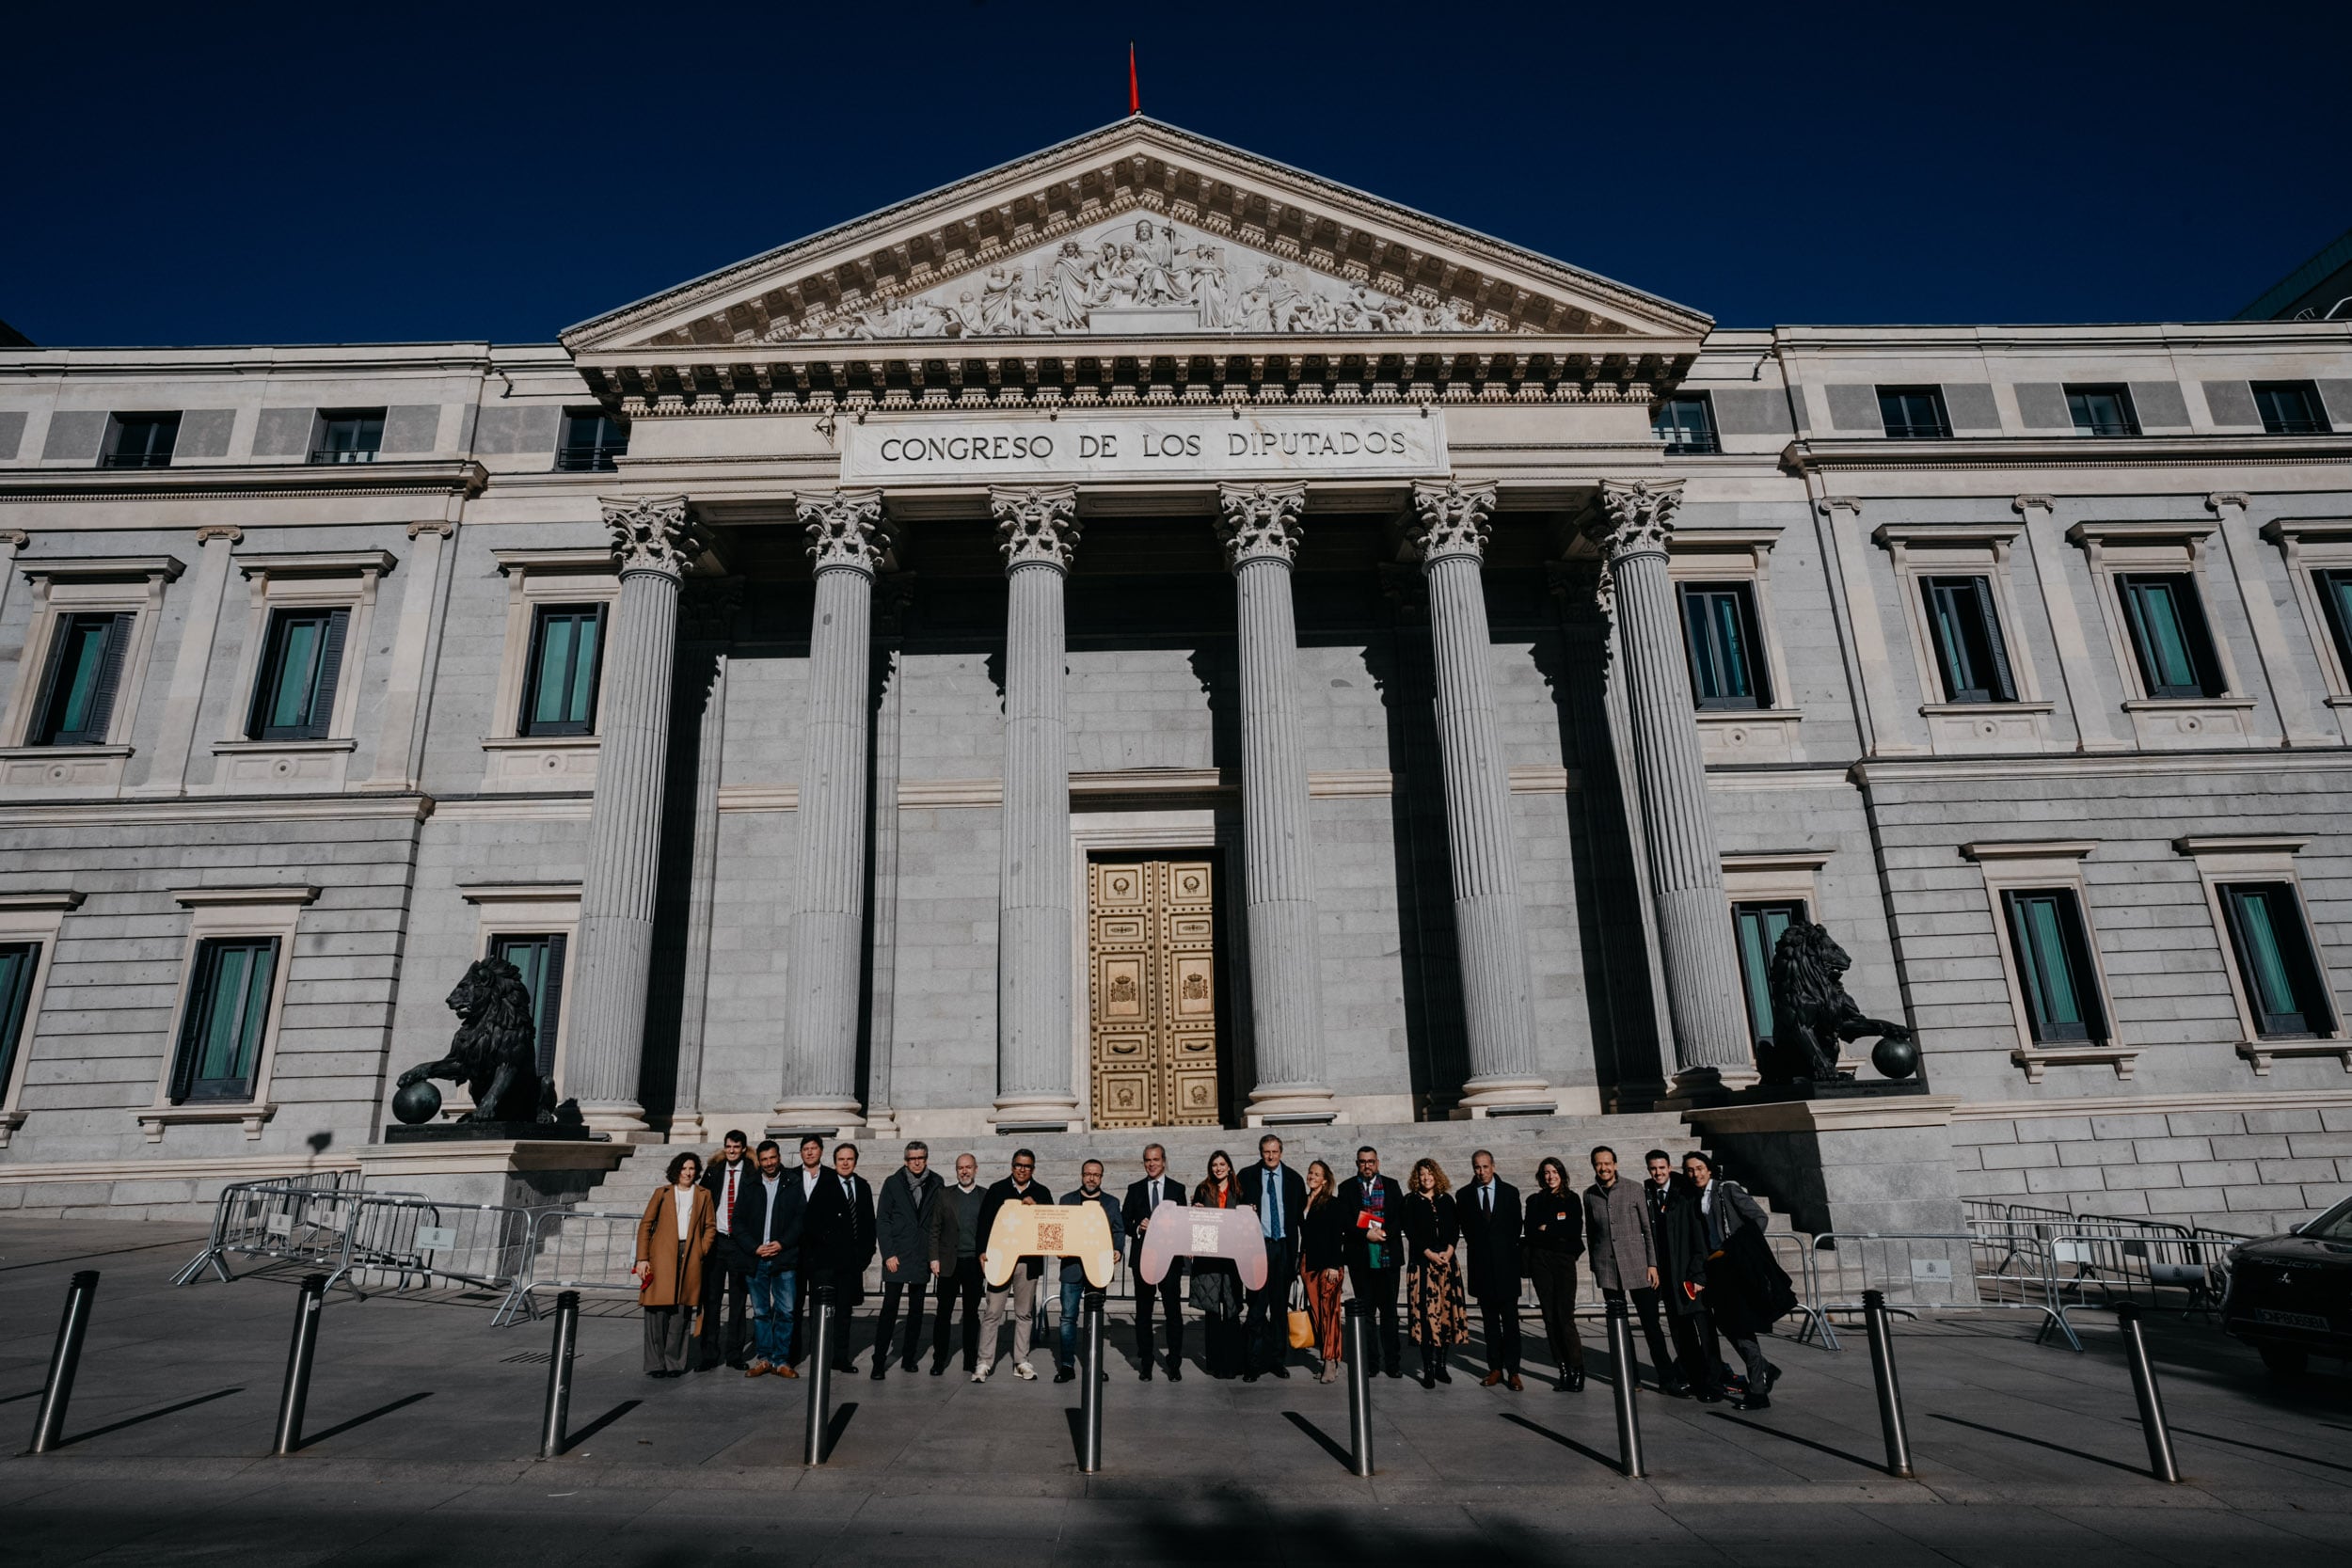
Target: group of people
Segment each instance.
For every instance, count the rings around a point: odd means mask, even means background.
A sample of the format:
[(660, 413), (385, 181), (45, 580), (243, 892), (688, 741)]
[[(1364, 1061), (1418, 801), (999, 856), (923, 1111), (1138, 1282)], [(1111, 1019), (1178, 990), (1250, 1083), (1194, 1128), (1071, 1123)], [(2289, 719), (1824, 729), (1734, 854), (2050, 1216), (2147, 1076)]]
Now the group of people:
[[(857, 1147), (804, 1136), (789, 1168), (777, 1143), (730, 1132), (707, 1169), (692, 1152), (674, 1156), (639, 1225), (635, 1266), (645, 1313), (644, 1370), (659, 1378), (730, 1364), (747, 1374), (792, 1377), (807, 1354), (812, 1291), (829, 1287), (842, 1324), (833, 1351), (837, 1370), (854, 1370), (849, 1324), (877, 1257), (882, 1285), (868, 1376), (922, 1368), (926, 1296), (935, 1301), (930, 1323), (930, 1375), (944, 1376), (953, 1360), (960, 1307), (961, 1369), (974, 1384), (989, 1381), (1009, 1319), (1012, 1376), (1033, 1381), (1048, 1268), (1059, 1291), (1055, 1381), (1078, 1376), (1077, 1326), (1088, 1285), (1078, 1258), (1022, 1257), (1004, 1287), (987, 1288), (979, 1257), (1005, 1204), (1099, 1204), (1131, 1267), (1138, 1375), (1184, 1376), (1186, 1307), (1204, 1331), (1203, 1369), (1215, 1378), (1290, 1377), (1296, 1348), (1325, 1383), (1340, 1376), (1343, 1290), (1377, 1320), (1377, 1370), (1401, 1378), (1409, 1336), (1424, 1387), (1450, 1382), (1449, 1354), (1469, 1341), (1469, 1303), (1479, 1307), (1487, 1366), (1482, 1385), (1523, 1391), (1519, 1304), (1523, 1279), (1532, 1281), (1561, 1391), (1584, 1388), (1584, 1354), (1575, 1319), (1581, 1258), (1603, 1295), (1638, 1316), (1662, 1393), (1765, 1409), (1779, 1372), (1759, 1345), (1795, 1299), (1765, 1240), (1765, 1212), (1704, 1153), (1646, 1153), (1646, 1180), (1623, 1180), (1613, 1149), (1592, 1149), (1593, 1182), (1578, 1193), (1559, 1158), (1542, 1159), (1528, 1195), (1501, 1178), (1489, 1151), (1474, 1153), (1470, 1183), (1456, 1190), (1437, 1160), (1419, 1159), (1400, 1185), (1367, 1145), (1343, 1180), (1320, 1158), (1295, 1170), (1272, 1132), (1243, 1168), (1218, 1150), (1192, 1187), (1168, 1173), (1163, 1146), (1145, 1147), (1142, 1177), (1114, 1197), (1100, 1160), (1084, 1161), (1077, 1187), (1057, 1199), (1037, 1177), (1034, 1152), (1016, 1148), (1005, 1178), (981, 1187), (975, 1155), (958, 1155), (951, 1183), (930, 1169), (927, 1145), (910, 1141), (901, 1166), (877, 1184), (857, 1175)], [(1263, 1286), (1249, 1290), (1229, 1258), (1184, 1257), (1152, 1284), (1135, 1266), (1154, 1215), (1168, 1204), (1254, 1211), (1269, 1264)], [(1726, 1338), (1744, 1368), (1734, 1374), (1721, 1355)]]

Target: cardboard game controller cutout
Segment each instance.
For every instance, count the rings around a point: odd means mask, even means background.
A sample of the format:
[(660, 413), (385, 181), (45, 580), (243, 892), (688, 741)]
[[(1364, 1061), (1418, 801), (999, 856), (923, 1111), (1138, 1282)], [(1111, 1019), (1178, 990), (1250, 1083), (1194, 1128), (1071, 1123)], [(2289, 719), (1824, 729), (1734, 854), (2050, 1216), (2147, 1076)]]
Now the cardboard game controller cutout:
[(1097, 1202), (1068, 1206), (1008, 1202), (998, 1211), (981, 1258), (985, 1279), (992, 1290), (1002, 1290), (1011, 1278), (1021, 1257), (1072, 1257), (1081, 1260), (1088, 1283), (1099, 1291), (1110, 1286), (1119, 1256), (1112, 1241), (1107, 1215)]
[(1152, 1213), (1143, 1239), (1137, 1268), (1144, 1283), (1157, 1285), (1178, 1256), (1224, 1259), (1235, 1262), (1246, 1290), (1263, 1290), (1268, 1272), (1261, 1216), (1253, 1209), (1224, 1209), (1165, 1204)]

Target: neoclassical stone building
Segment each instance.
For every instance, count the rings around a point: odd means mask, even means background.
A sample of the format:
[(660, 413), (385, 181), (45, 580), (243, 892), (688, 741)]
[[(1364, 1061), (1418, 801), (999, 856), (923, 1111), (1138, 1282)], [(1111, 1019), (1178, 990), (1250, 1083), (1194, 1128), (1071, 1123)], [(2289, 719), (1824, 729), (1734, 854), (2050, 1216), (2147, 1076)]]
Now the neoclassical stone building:
[(1967, 1195), (2260, 1223), (2331, 1197), (2351, 1171), (2352, 325), (2325, 323), (1724, 330), (1696, 310), (1139, 117), (618, 309), (545, 343), (0, 352), (0, 1205), (167, 1210), (235, 1178), (351, 1163), (377, 1138), (394, 1074), (447, 1039), (446, 991), (473, 958), (508, 957), (533, 989), (543, 1063), (618, 1140), (704, 1141), (721, 1125), (931, 1134), (1620, 1115), (1746, 1081), (1772, 1022), (1764, 958), (1790, 918), (1827, 924), (1865, 1010), (1915, 1021), (1926, 1063), (1919, 1152)]

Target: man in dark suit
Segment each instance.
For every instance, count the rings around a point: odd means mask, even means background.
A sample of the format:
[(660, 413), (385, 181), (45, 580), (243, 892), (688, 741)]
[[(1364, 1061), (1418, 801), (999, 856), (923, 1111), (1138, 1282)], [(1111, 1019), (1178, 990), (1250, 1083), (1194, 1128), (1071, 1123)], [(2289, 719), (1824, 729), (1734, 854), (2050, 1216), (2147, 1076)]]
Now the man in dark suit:
[(1238, 1202), (1259, 1212), (1268, 1270), (1263, 1286), (1248, 1294), (1244, 1381), (1254, 1383), (1264, 1370), (1281, 1378), (1288, 1378), (1287, 1299), (1290, 1284), (1297, 1275), (1299, 1227), (1306, 1212), (1304, 1178), (1282, 1163), (1283, 1144), (1279, 1137), (1269, 1132), (1260, 1139), (1260, 1162), (1238, 1173)]
[(1520, 1291), (1520, 1243), (1523, 1217), (1521, 1197), (1515, 1186), (1499, 1179), (1491, 1152), (1482, 1149), (1472, 1154), (1473, 1181), (1468, 1190), (1455, 1196), (1462, 1234), (1468, 1244), (1468, 1285), (1481, 1310), (1490, 1369), (1481, 1386), (1490, 1387), (1505, 1382), (1513, 1392), (1524, 1391), (1520, 1374), (1518, 1302)]
[(850, 1328), (854, 1308), (861, 1304), (863, 1273), (875, 1255), (877, 1243), (875, 1200), (871, 1184), (856, 1175), (857, 1152), (854, 1145), (844, 1143), (834, 1148), (833, 1167), (818, 1178), (812, 1191), (803, 1230), (803, 1252), (813, 1288), (832, 1286), (835, 1309), (834, 1370), (852, 1371), (854, 1353)]
[(800, 1266), (805, 1208), (798, 1177), (783, 1169), (779, 1145), (766, 1139), (757, 1147), (755, 1178), (739, 1183), (730, 1223), (731, 1244), (747, 1287), (755, 1346), (745, 1375), (755, 1376), (770, 1372), (790, 1379), (797, 1376), (791, 1364), (796, 1279)]
[(1339, 1217), (1344, 1239), (1343, 1249), (1355, 1299), (1371, 1304), (1380, 1318), (1382, 1370), (1391, 1379), (1403, 1376), (1398, 1296), (1402, 1264), (1406, 1248), (1403, 1229), (1404, 1192), (1395, 1180), (1380, 1175), (1377, 1150), (1367, 1145), (1356, 1153), (1357, 1175), (1341, 1183), (1333, 1200), (1342, 1206)]
[(1169, 1382), (1181, 1381), (1184, 1331), (1181, 1310), (1184, 1259), (1173, 1259), (1167, 1274), (1156, 1286), (1145, 1284), (1140, 1274), (1141, 1243), (1153, 1211), (1165, 1203), (1184, 1204), (1188, 1199), (1181, 1182), (1166, 1174), (1165, 1148), (1155, 1143), (1147, 1145), (1143, 1152), (1145, 1177), (1128, 1187), (1121, 1208), (1122, 1223), (1130, 1240), (1128, 1264), (1134, 1282), (1136, 1333), (1141, 1380), (1148, 1382), (1152, 1378), (1152, 1314), (1156, 1300), (1166, 1323), (1167, 1354), (1166, 1369)]
[(889, 1341), (903, 1298), (907, 1301), (907, 1325), (901, 1358), (905, 1371), (917, 1370), (926, 1292), (940, 1271), (929, 1241), (931, 1216), (940, 1200), (941, 1179), (928, 1169), (928, 1146), (918, 1139), (906, 1145), (902, 1169), (883, 1180), (876, 1210), (877, 1246), (883, 1259), (882, 1300), (869, 1378), (883, 1379), (890, 1355)]
[(712, 1370), (723, 1360), (738, 1370), (747, 1370), (750, 1335), (746, 1277), (731, 1238), (732, 1212), (744, 1185), (756, 1179), (756, 1164), (751, 1159), (748, 1136), (739, 1130), (724, 1133), (721, 1153), (703, 1173), (699, 1184), (711, 1192), (718, 1236), (703, 1266), (703, 1310), (705, 1326), (700, 1363), (702, 1370)]

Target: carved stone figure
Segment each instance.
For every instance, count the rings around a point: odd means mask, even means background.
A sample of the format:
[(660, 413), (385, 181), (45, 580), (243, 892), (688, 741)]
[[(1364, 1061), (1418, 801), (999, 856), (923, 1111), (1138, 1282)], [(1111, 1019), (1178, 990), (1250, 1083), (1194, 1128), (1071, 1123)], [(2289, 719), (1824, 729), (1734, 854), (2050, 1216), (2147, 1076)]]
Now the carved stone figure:
[(1873, 1037), (1908, 1041), (1913, 1033), (1906, 1023), (1865, 1016), (1844, 989), (1841, 976), (1851, 966), (1851, 958), (1820, 924), (1794, 920), (1781, 935), (1771, 960), (1769, 986), (1774, 1030), (1769, 1048), (1759, 1053), (1758, 1066), (1765, 1085), (1802, 1083), (1833, 1084), (1847, 1076), (1838, 1070), (1839, 1043)]
[(462, 1120), (476, 1122), (533, 1122), (550, 1125), (559, 1119), (551, 1078), (543, 1084), (536, 1071), (536, 1036), (532, 999), (518, 970), (504, 959), (489, 957), (473, 962), (445, 1001), (461, 1021), (445, 1058), (410, 1068), (396, 1081), (401, 1088), (428, 1078), (466, 1084), (475, 1107)]

